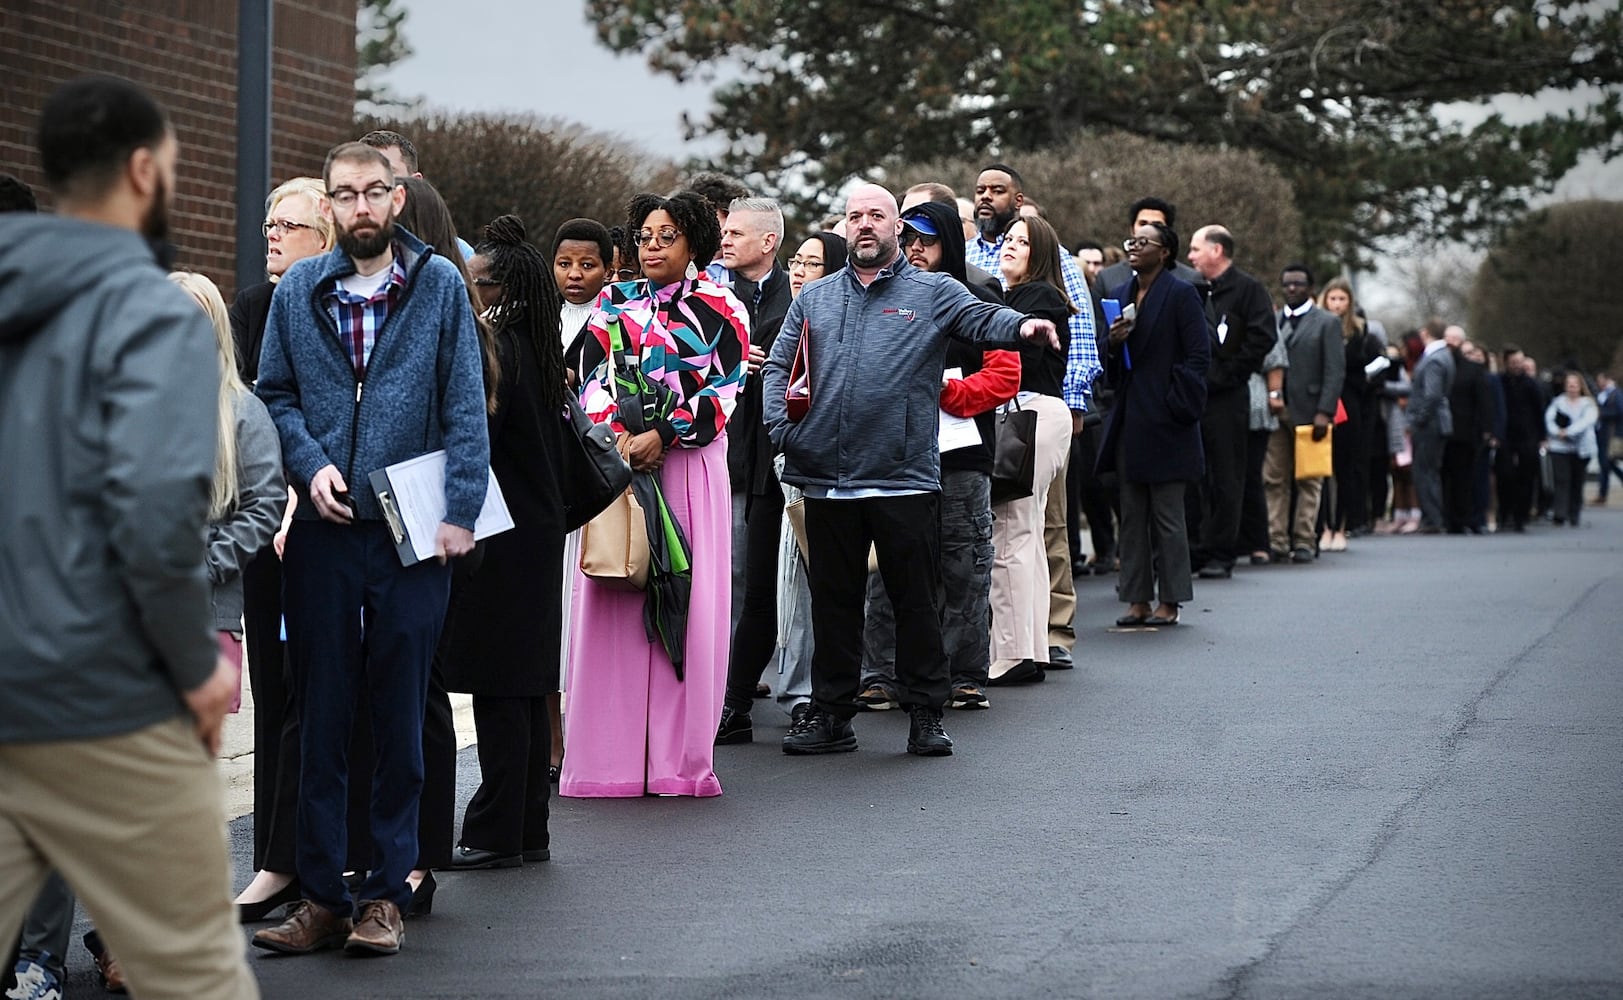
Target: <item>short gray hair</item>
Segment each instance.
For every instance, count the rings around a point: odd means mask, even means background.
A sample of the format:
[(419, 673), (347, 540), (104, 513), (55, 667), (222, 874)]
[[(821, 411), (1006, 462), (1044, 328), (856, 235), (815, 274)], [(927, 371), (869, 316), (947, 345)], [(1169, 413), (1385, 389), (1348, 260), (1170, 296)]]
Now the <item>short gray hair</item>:
[(780, 242), (784, 235), (785, 224), (781, 206), (775, 199), (764, 197), (745, 197), (734, 199), (727, 209), (729, 216), (736, 212), (749, 212), (765, 214), (769, 220), (767, 231), (773, 233)]

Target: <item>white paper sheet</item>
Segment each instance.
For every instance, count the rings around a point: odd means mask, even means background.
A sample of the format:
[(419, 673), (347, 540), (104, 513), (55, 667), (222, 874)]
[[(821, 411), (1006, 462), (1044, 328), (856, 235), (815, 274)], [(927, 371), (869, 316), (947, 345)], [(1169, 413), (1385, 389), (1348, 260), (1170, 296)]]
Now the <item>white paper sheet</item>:
[[(393, 490), (394, 503), (419, 561), (436, 557), (436, 532), (447, 511), (444, 484), (446, 453), (441, 450), (389, 466), (385, 470)], [(484, 503), (474, 527), (474, 536), (477, 540), (514, 528), (514, 523), (494, 474), (490, 471)]]
[[(983, 442), (978, 427), (973, 419), (954, 416), (940, 409), (938, 429), (938, 447), (940, 452), (944, 453), (961, 448), (979, 445)], [(944, 382), (963, 379), (962, 369), (955, 367), (944, 370), (943, 378)]]

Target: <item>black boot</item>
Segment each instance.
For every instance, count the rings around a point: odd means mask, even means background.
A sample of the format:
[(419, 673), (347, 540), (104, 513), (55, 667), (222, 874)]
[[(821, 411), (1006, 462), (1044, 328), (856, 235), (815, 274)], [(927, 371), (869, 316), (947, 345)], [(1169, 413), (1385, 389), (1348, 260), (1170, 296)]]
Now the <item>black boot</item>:
[(953, 754), (953, 740), (943, 731), (941, 710), (919, 705), (909, 707), (911, 722), (907, 747), (909, 753), (926, 756), (944, 756)]

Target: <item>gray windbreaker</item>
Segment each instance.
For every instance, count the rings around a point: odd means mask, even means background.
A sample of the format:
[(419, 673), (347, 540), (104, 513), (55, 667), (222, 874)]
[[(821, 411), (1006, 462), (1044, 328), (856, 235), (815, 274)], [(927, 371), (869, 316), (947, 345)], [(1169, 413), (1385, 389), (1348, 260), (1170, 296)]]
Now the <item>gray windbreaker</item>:
[[(785, 455), (783, 482), (843, 489), (897, 489), (939, 492), (939, 403), (948, 336), (992, 349), (1017, 347), (1024, 314), (977, 298), (949, 274), (923, 271), (900, 257), (864, 288), (849, 267), (805, 287), (791, 306), (763, 371), (764, 420), (774, 447)], [(804, 420), (797, 424), (787, 420), (784, 392), (803, 330), (809, 331), (812, 403)]]
[(39, 215), (2, 215), (0, 219), (0, 692), (0, 743), (85, 739), (131, 732), (173, 718), (185, 709), (179, 693), (198, 686), (212, 674), (216, 657), (202, 542), (214, 459), (218, 353), (206, 318), (187, 294), (167, 280), (136, 233), (74, 219)]
[(239, 395), (234, 404), (237, 454), (237, 504), (218, 521), (210, 521), (207, 527), (207, 564), (216, 629), (241, 635), (244, 598), (241, 572), (247, 563), (273, 539), (286, 509), (287, 497), (278, 432), (262, 401), (247, 391)]

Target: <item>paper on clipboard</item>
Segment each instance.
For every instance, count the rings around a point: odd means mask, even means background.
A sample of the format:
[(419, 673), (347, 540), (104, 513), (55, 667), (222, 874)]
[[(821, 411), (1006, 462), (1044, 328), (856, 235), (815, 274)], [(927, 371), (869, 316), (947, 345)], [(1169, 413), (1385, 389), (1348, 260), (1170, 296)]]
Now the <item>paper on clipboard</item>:
[[(447, 509), (444, 487), (446, 452), (441, 450), (389, 466), (385, 470), (393, 495), (393, 505), (419, 562), (435, 557), (438, 526), (444, 519)], [(490, 471), (484, 503), (474, 527), (474, 536), (477, 540), (514, 528), (514, 523), (494, 474)]]

